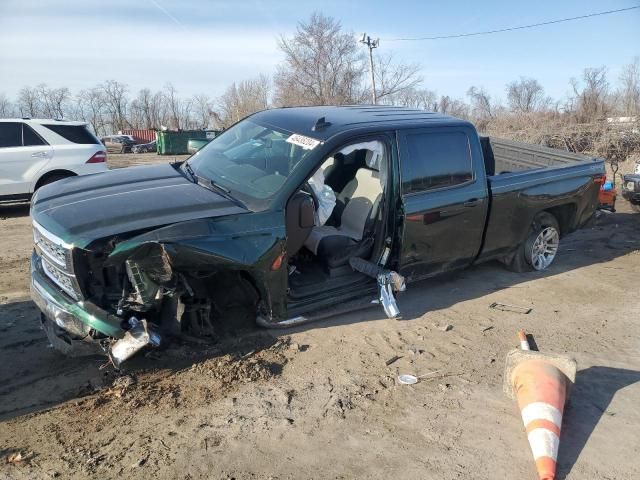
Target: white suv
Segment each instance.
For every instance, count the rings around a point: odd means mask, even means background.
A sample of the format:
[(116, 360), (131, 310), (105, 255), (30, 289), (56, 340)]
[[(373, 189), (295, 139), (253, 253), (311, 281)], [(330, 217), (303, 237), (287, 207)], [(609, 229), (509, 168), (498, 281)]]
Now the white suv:
[(0, 203), (27, 200), (41, 186), (67, 177), (107, 171), (105, 146), (87, 128), (87, 124), (82, 122), (38, 119), (0, 119)]

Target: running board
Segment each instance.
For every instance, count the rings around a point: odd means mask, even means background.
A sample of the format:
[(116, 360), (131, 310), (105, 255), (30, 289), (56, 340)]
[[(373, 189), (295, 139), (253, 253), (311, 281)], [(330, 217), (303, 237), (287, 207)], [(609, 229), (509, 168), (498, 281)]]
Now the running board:
[(373, 304), (381, 304), (388, 318), (393, 319), (402, 318), (393, 292), (401, 292), (406, 290), (406, 284), (403, 276), (394, 271), (387, 270), (373, 263), (362, 259), (352, 258), (350, 262), (351, 267), (355, 270), (377, 280), (378, 286), (378, 299), (364, 295), (360, 298), (305, 315), (300, 315), (278, 321), (272, 321), (261, 315), (256, 318), (256, 322), (259, 326), (269, 328), (286, 328), (308, 323), (367, 307)]
[(369, 307), (379, 301), (368, 295), (363, 295), (363, 297), (328, 308), (324, 308), (321, 310), (315, 311), (305, 315), (298, 315), (284, 320), (276, 321), (271, 321), (264, 316), (260, 315), (256, 317), (256, 322), (259, 326), (267, 328), (288, 328), (325, 319), (330, 317), (347, 313)]

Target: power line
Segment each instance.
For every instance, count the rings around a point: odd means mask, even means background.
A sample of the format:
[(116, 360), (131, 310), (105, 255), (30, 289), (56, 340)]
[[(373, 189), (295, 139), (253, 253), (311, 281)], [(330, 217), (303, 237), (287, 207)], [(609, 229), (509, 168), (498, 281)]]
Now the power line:
[(485, 35), (532, 28), (583, 19), (616, 13), (632, 10), (640, 8), (640, 5), (619, 9), (600, 12), (584, 15), (554, 20), (533, 24), (511, 27), (493, 30), (467, 33), (454, 34), (433, 36), (429, 37), (409, 38), (405, 38), (385, 39), (388, 41), (420, 41), (446, 39), (458, 38)]

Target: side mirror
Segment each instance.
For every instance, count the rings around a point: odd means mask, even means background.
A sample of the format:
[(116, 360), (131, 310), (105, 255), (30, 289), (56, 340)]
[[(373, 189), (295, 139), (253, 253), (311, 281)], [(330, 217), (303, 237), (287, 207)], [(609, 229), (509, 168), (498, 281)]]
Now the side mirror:
[(315, 211), (314, 204), (313, 200), (311, 196), (307, 196), (300, 204), (300, 210), (299, 224), (301, 228), (312, 228), (315, 223)]

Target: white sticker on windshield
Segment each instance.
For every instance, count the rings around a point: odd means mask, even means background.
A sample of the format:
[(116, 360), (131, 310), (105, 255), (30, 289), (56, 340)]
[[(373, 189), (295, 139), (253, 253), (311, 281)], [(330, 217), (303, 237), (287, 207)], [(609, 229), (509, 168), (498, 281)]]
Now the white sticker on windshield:
[(285, 140), (287, 142), (302, 147), (303, 149), (310, 150), (314, 148), (321, 143), (320, 141), (303, 135), (297, 134), (293, 134)]

